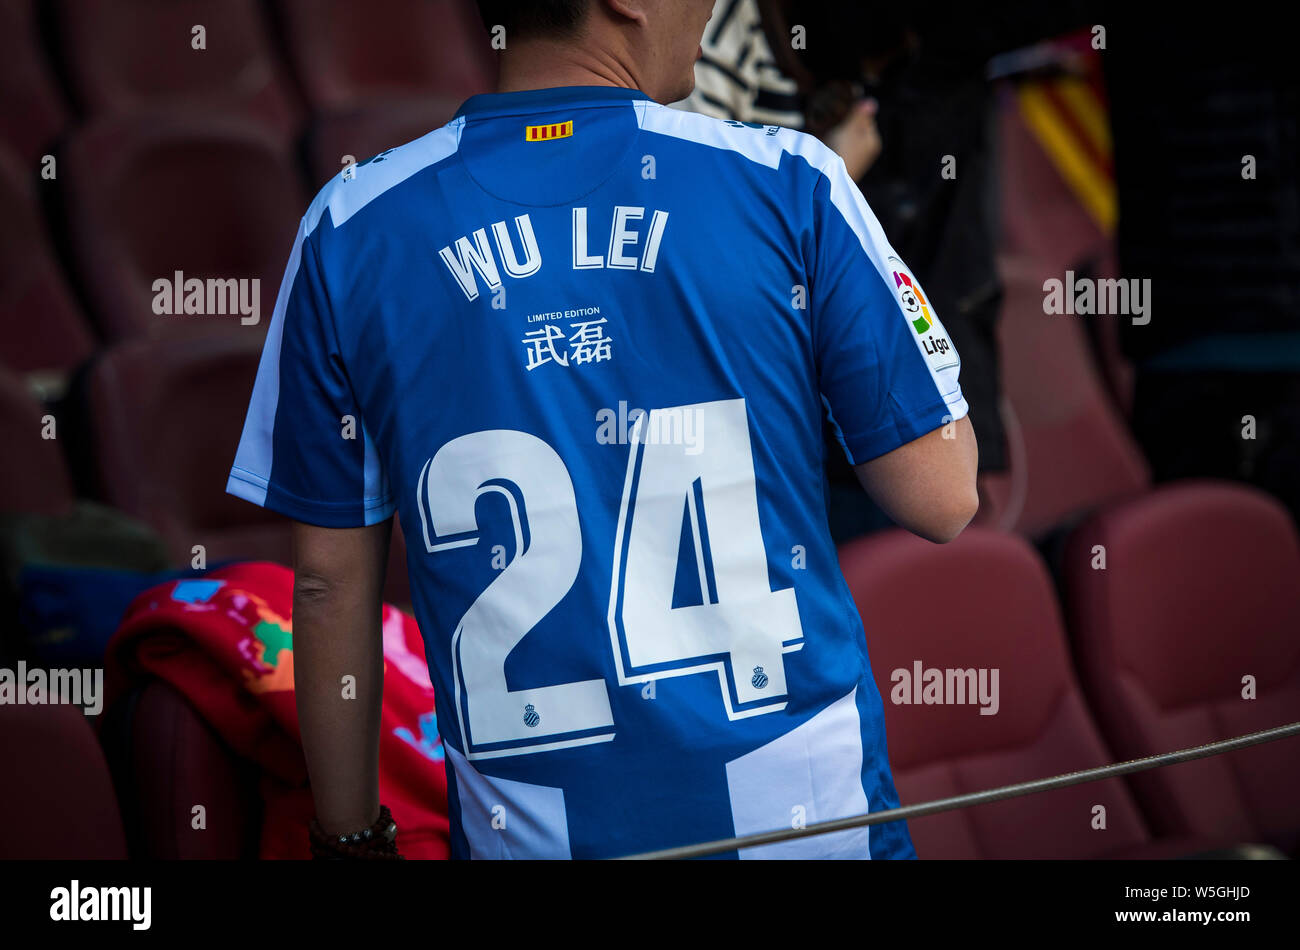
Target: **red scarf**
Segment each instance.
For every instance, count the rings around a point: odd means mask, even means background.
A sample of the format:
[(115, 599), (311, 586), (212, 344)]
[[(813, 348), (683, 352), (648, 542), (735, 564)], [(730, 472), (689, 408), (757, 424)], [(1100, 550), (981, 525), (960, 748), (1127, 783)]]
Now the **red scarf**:
[[(234, 751), (261, 767), (264, 815), (260, 854), (261, 858), (309, 858), (307, 829), (313, 810), (295, 708), (291, 620), (293, 571), (272, 563), (243, 563), (215, 570), (200, 579), (172, 581), (147, 590), (132, 603), (106, 651), (106, 695), (109, 704), (146, 676), (160, 677), (178, 690)], [(437, 733), (433, 692), (423, 654), (423, 642), (415, 620), (386, 603), (383, 608), (385, 675), (380, 747), (380, 800), (389, 806), (399, 827), (398, 848), (410, 859), (446, 859), (449, 855), (446, 778), (441, 740)]]

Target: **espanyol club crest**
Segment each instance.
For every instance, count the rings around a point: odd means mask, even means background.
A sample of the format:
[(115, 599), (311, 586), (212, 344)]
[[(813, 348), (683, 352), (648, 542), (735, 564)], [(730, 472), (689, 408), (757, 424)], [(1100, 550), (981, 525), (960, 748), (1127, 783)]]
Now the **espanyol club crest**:
[(540, 722), (540, 716), (536, 711), (532, 704), (526, 704), (525, 711), (523, 718), (525, 725), (531, 728), (536, 727)]
[(753, 671), (753, 675), (751, 681), (752, 686), (756, 689), (763, 689), (769, 683), (769, 678), (765, 673), (762, 666), (756, 666)]

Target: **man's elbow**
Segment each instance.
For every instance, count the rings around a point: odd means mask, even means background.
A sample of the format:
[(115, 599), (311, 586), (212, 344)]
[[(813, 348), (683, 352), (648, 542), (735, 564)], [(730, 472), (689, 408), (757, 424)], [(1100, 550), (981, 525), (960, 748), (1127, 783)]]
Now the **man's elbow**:
[(337, 580), (325, 573), (301, 568), (295, 570), (292, 596), (295, 607), (311, 609), (325, 607), (337, 597), (339, 585)]
[(978, 494), (972, 484), (969, 490), (958, 493), (944, 505), (936, 505), (931, 511), (923, 524), (913, 528), (914, 533), (935, 544), (945, 544), (957, 538), (974, 518), (979, 508)]

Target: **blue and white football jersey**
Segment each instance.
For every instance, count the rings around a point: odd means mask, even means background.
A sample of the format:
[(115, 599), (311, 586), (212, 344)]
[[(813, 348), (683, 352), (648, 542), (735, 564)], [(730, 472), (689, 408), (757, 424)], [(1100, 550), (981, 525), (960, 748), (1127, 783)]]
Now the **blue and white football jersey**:
[[(825, 514), (822, 423), (828, 413), (851, 461), (868, 461), (966, 414), (956, 352), (940, 321), (834, 153), (802, 132), (722, 121), (661, 106), (633, 89), (574, 87), (472, 97), (449, 125), (343, 172), (320, 192), (304, 217), (287, 266), (228, 491), (301, 521), (334, 528), (372, 525), (398, 514), (407, 539), (409, 575), (447, 751), (453, 854), (462, 857), (607, 857), (806, 824), (896, 806), (879, 695), (869, 668), (861, 621), (839, 569)], [(897, 823), (732, 852), (731, 857), (914, 857), (905, 824)]]

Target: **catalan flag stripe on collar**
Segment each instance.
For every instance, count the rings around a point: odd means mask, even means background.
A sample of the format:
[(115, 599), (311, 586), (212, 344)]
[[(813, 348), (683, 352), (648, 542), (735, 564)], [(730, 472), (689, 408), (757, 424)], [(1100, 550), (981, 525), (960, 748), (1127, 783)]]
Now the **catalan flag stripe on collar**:
[(526, 126), (526, 140), (531, 142), (569, 137), (573, 135), (573, 120), (564, 122), (542, 125), (534, 125)]

